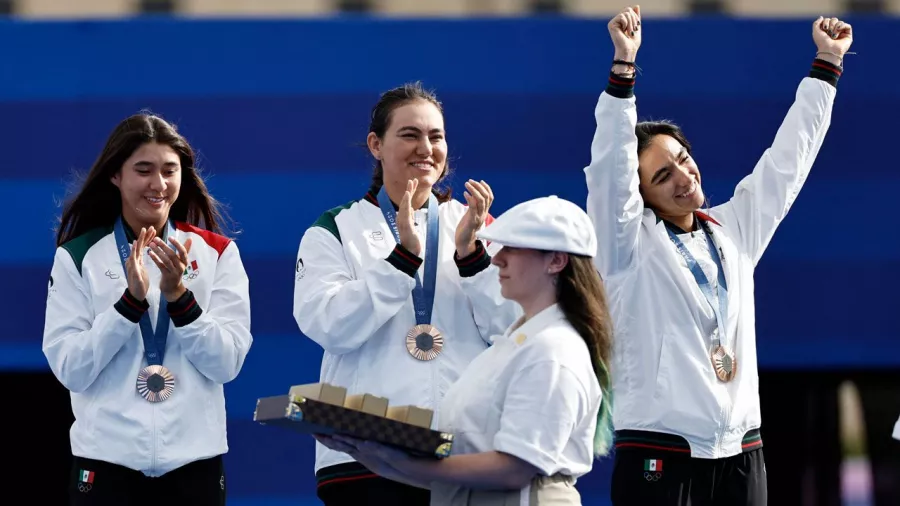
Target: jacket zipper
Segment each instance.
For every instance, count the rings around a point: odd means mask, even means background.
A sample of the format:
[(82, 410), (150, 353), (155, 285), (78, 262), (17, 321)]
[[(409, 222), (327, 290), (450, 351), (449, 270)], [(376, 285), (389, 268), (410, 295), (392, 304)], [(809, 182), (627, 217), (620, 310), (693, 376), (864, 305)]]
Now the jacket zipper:
[(157, 468), (157, 432), (156, 428), (155, 417), (156, 411), (155, 406), (151, 406), (151, 474), (155, 476)]

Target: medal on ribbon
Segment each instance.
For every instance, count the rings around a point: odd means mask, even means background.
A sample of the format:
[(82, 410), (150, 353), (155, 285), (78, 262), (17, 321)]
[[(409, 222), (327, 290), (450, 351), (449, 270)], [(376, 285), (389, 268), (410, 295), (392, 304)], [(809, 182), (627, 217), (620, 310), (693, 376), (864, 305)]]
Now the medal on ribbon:
[[(430, 193), (427, 209), (427, 222), (424, 269), (425, 268), (424, 283), (417, 272), (415, 278), (416, 284), (412, 294), (416, 324), (406, 335), (406, 347), (411, 356), (419, 360), (428, 361), (433, 360), (439, 356), (445, 346), (442, 333), (431, 324), (432, 311), (434, 302), (439, 244), (439, 203), (434, 195)], [(394, 206), (383, 186), (378, 193), (379, 206), (396, 242), (400, 245), (400, 238)]]
[(717, 376), (721, 381), (726, 382), (731, 381), (736, 373), (737, 367), (737, 363), (734, 354), (723, 345), (720, 345), (713, 348), (711, 355), (712, 360)]
[(711, 256), (717, 267), (717, 283), (715, 296), (710, 282), (697, 261), (677, 235), (666, 225), (668, 235), (685, 261), (703, 294), (715, 313), (717, 328), (713, 333), (713, 337), (710, 349), (710, 359), (717, 378), (723, 382), (729, 382), (735, 377), (737, 370), (737, 360), (734, 352), (721, 343), (721, 336), (726, 336), (727, 296), (727, 285), (722, 261), (707, 225), (698, 217), (694, 218), (700, 221)]
[(407, 335), (406, 342), (408, 352), (414, 357), (420, 360), (432, 360), (440, 354), (443, 347), (443, 338), (440, 332), (434, 326), (427, 324), (423, 324), (414, 326)]
[[(144, 313), (139, 323), (144, 347), (144, 352), (148, 365), (139, 372), (136, 383), (136, 388), (140, 396), (150, 402), (162, 402), (169, 398), (175, 390), (175, 375), (162, 365), (168, 333), (170, 318), (166, 312), (167, 300), (161, 296), (157, 316), (157, 323), (154, 331), (150, 321), (149, 311)], [(130, 244), (127, 240), (122, 219), (120, 216), (115, 223), (114, 233), (123, 269), (127, 280), (127, 273), (126, 262), (131, 253)], [(173, 233), (172, 224), (168, 222), (164, 237), (171, 237)]]
[(170, 371), (164, 367), (159, 365), (152, 365), (144, 368), (140, 371), (137, 380), (137, 390), (142, 397), (151, 402), (160, 402), (169, 398), (174, 391), (175, 383), (174, 375)]

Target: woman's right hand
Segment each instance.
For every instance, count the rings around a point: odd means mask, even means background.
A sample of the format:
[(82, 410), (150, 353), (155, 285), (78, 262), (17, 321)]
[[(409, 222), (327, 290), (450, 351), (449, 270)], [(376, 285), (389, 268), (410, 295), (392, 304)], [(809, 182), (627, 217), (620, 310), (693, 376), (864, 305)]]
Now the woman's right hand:
[(642, 39), (640, 30), (641, 24), (640, 8), (638, 4), (634, 6), (625, 8), (608, 22), (608, 28), (615, 50), (614, 60), (621, 60), (634, 63)]
[(148, 229), (142, 228), (138, 237), (133, 243), (131, 253), (126, 263), (126, 273), (128, 285), (128, 289), (131, 295), (138, 300), (145, 300), (150, 286), (149, 277), (143, 262), (143, 253), (144, 249), (155, 236), (156, 232), (154, 226)]
[(398, 206), (399, 208), (397, 215), (397, 227), (401, 245), (414, 255), (420, 256), (422, 247), (421, 241), (416, 232), (414, 220), (414, 211), (411, 205), (412, 198), (415, 193), (419, 183), (417, 179), (410, 179), (407, 184), (407, 189)]

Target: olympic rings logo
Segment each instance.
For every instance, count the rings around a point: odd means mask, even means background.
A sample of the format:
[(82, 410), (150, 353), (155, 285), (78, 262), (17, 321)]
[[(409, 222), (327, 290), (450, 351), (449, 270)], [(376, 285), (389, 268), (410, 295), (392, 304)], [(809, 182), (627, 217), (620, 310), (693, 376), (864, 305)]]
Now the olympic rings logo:
[(651, 481), (655, 482), (661, 479), (661, 474), (662, 473), (658, 472), (653, 473), (644, 471), (644, 477), (648, 482)]
[(192, 280), (196, 278), (199, 274), (195, 271), (188, 274), (184, 274), (183, 277), (184, 280)]
[(78, 483), (77, 487), (80, 492), (85, 493), (89, 492), (92, 488), (92, 484), (88, 483), (80, 482), (82, 483)]

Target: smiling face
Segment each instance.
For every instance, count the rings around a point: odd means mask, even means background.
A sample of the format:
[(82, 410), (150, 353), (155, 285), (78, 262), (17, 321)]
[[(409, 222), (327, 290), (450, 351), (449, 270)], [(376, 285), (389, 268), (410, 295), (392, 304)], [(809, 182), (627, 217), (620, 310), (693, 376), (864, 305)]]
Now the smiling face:
[(639, 156), (640, 190), (647, 207), (652, 208), (660, 218), (671, 220), (690, 215), (702, 207), (705, 199), (701, 185), (701, 176), (698, 168), (688, 149), (672, 136), (660, 134), (652, 137)]
[(142, 227), (156, 226), (158, 233), (168, 218), (170, 209), (177, 199), (181, 188), (182, 174), (180, 157), (169, 145), (152, 142), (141, 145), (123, 164), (120, 170), (111, 178), (112, 183), (120, 190), (123, 217), (136, 233)]
[(445, 137), (443, 114), (432, 102), (417, 99), (396, 107), (392, 112), (384, 135), (380, 137), (374, 132), (370, 132), (367, 140), (372, 155), (381, 162), (385, 184), (397, 187), (405, 187), (408, 180), (413, 179), (419, 180), (419, 188), (430, 188), (440, 179), (445, 167), (447, 155), (447, 145)]

